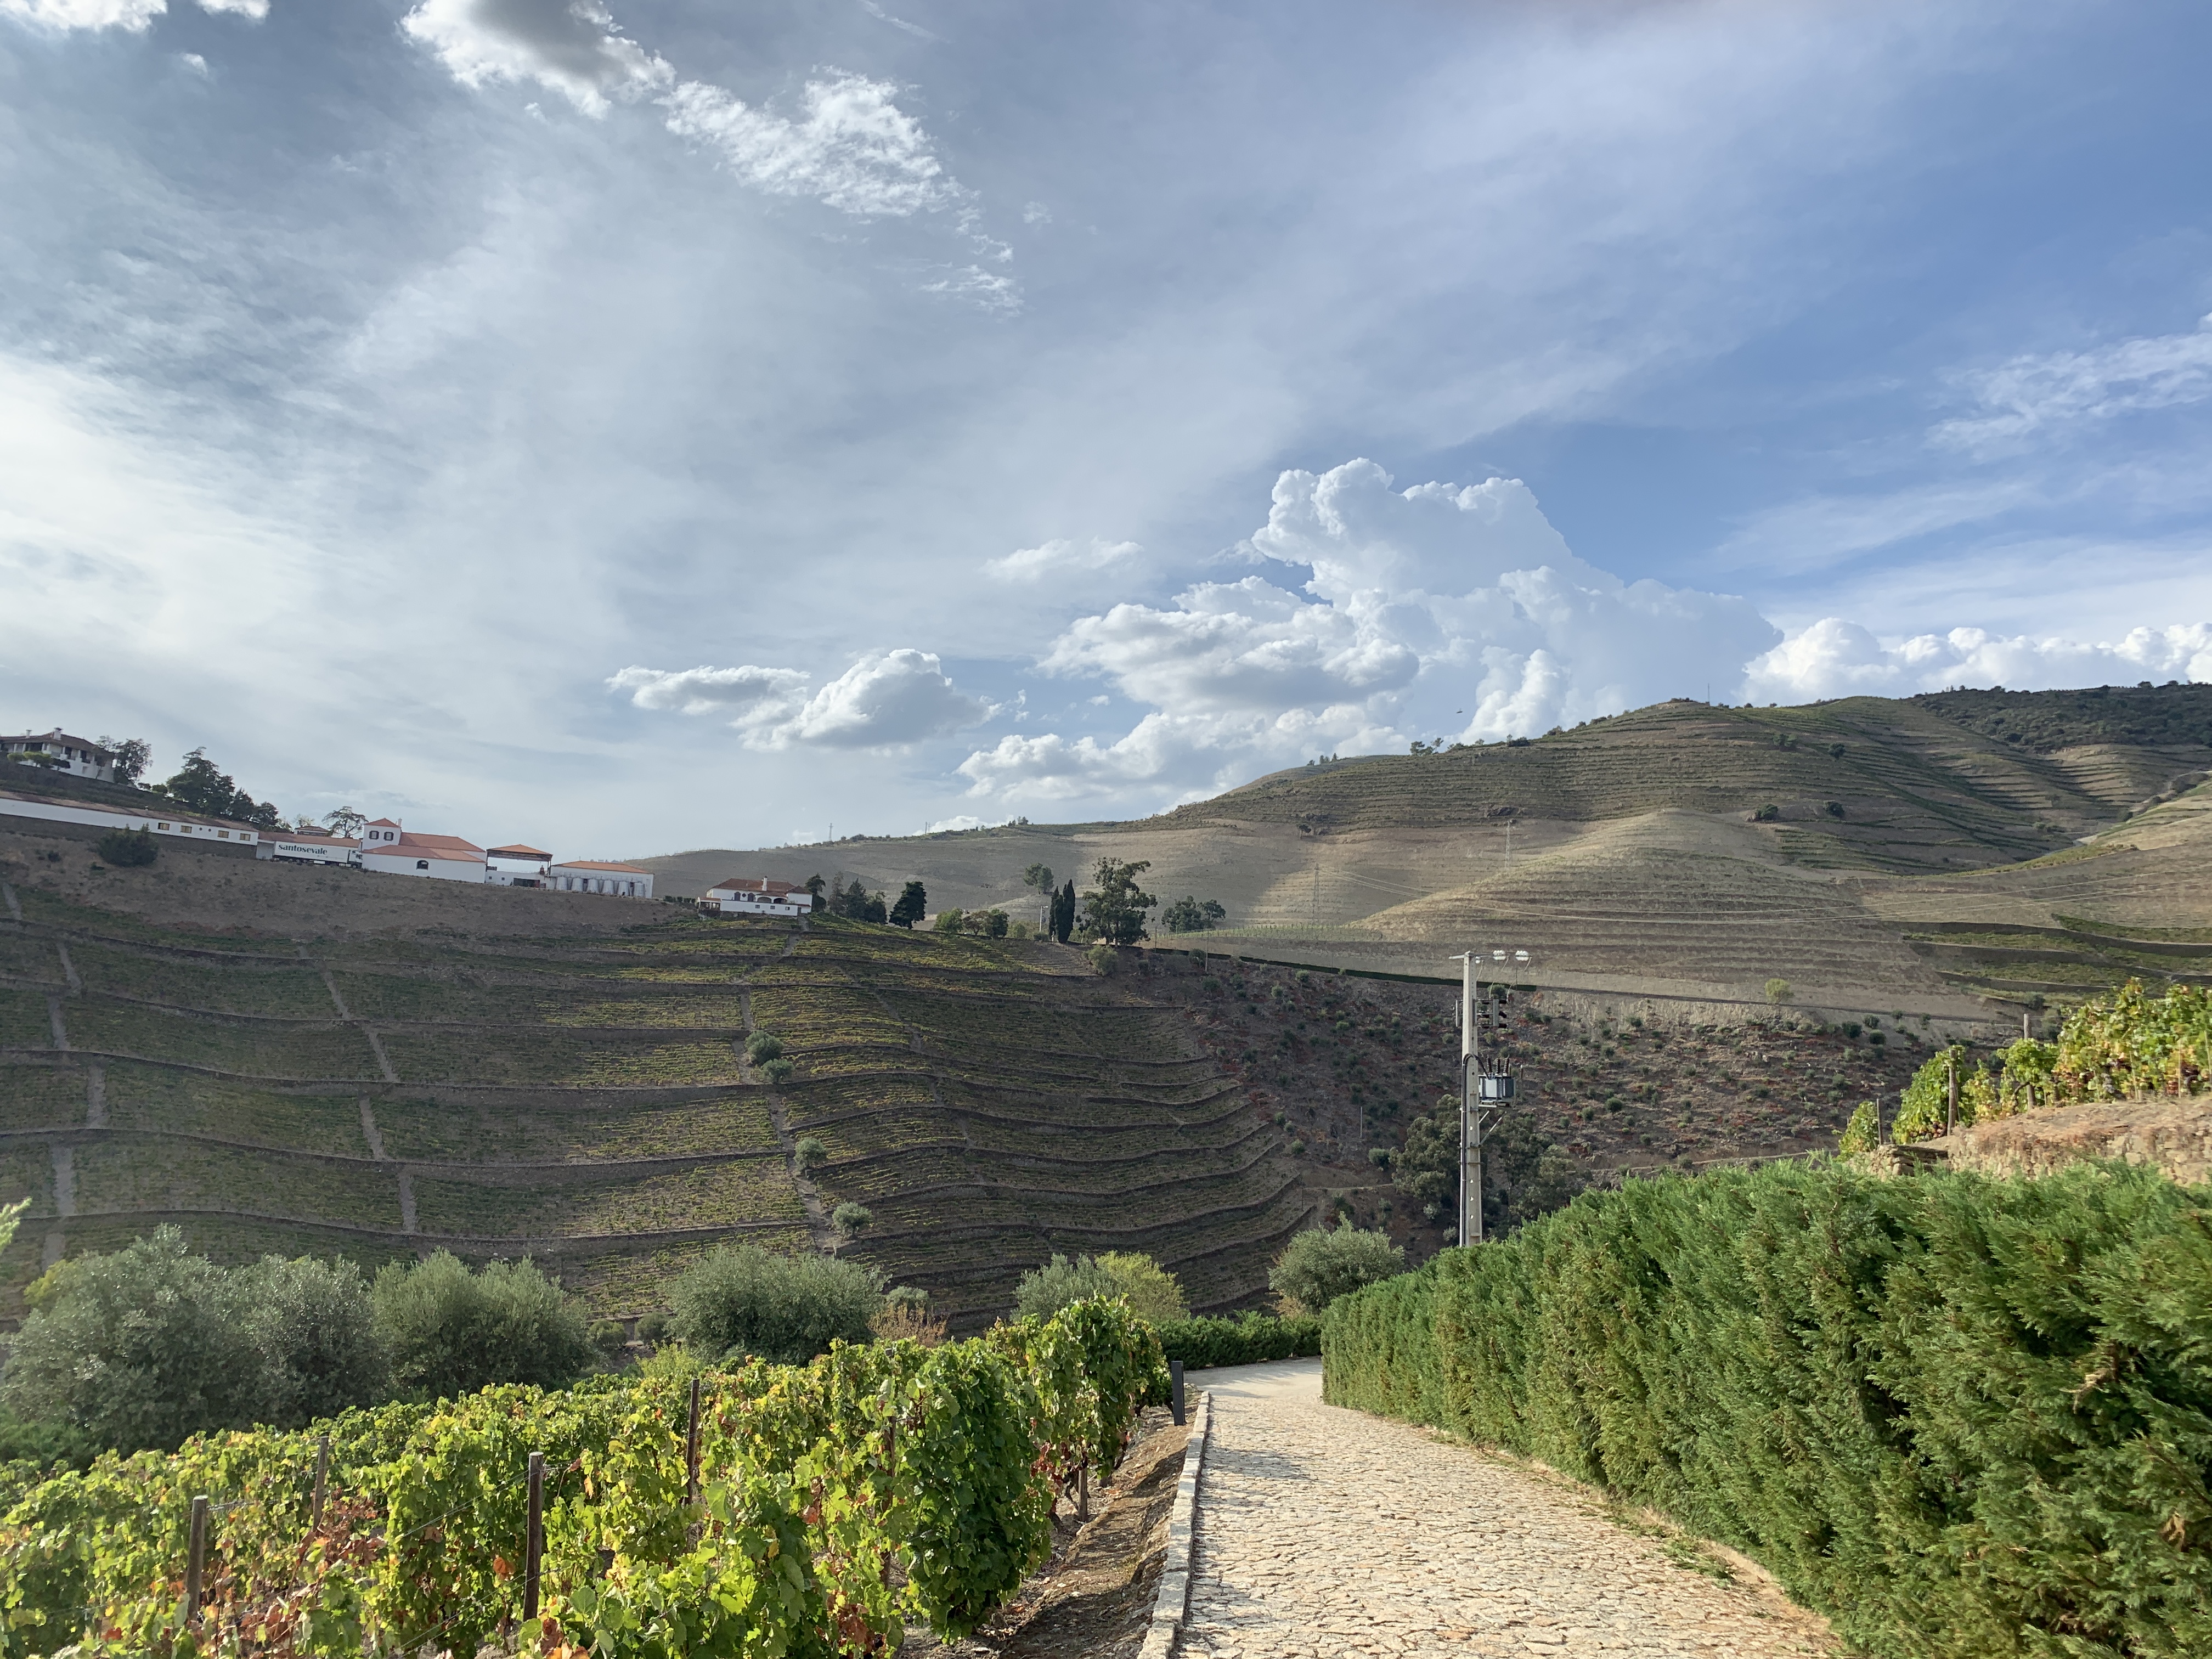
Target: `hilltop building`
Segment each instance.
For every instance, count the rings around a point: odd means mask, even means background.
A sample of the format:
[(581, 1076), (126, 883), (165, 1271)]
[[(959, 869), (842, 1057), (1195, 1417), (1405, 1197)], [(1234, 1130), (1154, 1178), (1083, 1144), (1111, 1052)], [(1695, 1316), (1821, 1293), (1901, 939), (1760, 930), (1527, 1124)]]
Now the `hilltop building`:
[(487, 853), (487, 881), (491, 884), (530, 888), (550, 885), (548, 870), (553, 860), (550, 853), (518, 843), (490, 848)]
[(0, 738), (0, 750), (10, 761), (20, 761), (29, 756), (46, 757), (46, 769), (63, 771), (71, 775), (106, 782), (115, 781), (114, 753), (91, 740), (67, 734), (58, 727), (45, 734), (26, 734)]
[(546, 866), (547, 884), (558, 890), (591, 892), (648, 899), (653, 897), (653, 876), (650, 872), (623, 863), (591, 860), (571, 860)]
[(733, 877), (714, 884), (698, 902), (702, 908), (710, 908), (722, 914), (794, 917), (811, 914), (812, 895), (805, 889), (784, 881)]
[(456, 836), (408, 833), (398, 822), (381, 818), (365, 827), (360, 854), (361, 867), (374, 872), (483, 884), (489, 878), (486, 850)]

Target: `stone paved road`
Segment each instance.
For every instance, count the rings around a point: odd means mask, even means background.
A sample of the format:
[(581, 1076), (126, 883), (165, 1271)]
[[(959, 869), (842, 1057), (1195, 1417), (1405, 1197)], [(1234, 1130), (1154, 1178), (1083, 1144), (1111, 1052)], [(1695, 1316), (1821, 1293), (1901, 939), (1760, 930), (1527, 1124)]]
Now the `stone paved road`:
[(1203, 1472), (1190, 1617), (1177, 1652), (1192, 1659), (1334, 1659), (1347, 1655), (1526, 1656), (1773, 1658), (1829, 1653), (1826, 1627), (1765, 1587), (1719, 1580), (1670, 1561), (1663, 1538), (1623, 1529), (1580, 1489), (1399, 1423), (1322, 1404), (1318, 1359), (1193, 1374), (1214, 1398), (1212, 1438)]

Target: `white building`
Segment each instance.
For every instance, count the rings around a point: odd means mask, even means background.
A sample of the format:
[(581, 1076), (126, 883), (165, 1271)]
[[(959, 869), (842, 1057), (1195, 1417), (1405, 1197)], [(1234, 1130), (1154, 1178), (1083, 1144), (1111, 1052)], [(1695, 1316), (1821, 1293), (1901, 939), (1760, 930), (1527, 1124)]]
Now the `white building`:
[(489, 878), (486, 851), (457, 836), (406, 833), (397, 821), (380, 819), (366, 825), (360, 848), (361, 867), (372, 872), (483, 884)]
[(570, 860), (548, 866), (545, 873), (548, 885), (556, 890), (599, 893), (647, 900), (653, 897), (653, 873), (641, 868), (617, 862), (587, 860)]
[(40, 769), (61, 771), (75, 776), (112, 782), (115, 780), (113, 753), (93, 741), (64, 733), (58, 727), (47, 734), (27, 734), (0, 738), (0, 750), (12, 760), (28, 755), (42, 755), (59, 765), (47, 765)]
[(518, 843), (490, 848), (486, 854), (488, 882), (492, 884), (530, 888), (550, 885), (549, 869), (553, 856), (550, 853)]
[[(70, 825), (96, 830), (148, 830), (157, 836), (184, 838), (203, 845), (242, 848), (258, 854), (259, 830), (222, 820), (167, 817), (141, 811), (86, 805), (46, 800), (0, 790), (0, 817)], [(21, 825), (7, 826), (21, 832)]]
[(771, 916), (788, 918), (811, 915), (813, 896), (805, 889), (784, 881), (732, 877), (717, 884), (698, 900), (702, 908), (719, 910), (720, 914)]

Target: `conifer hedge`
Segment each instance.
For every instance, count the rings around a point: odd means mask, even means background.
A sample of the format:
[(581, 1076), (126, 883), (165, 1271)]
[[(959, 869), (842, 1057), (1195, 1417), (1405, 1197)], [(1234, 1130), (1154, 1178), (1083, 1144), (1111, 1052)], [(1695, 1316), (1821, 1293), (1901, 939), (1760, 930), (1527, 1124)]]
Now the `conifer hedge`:
[(1457, 1251), (1336, 1303), (1325, 1321), (1325, 1393), (1332, 1402), (1435, 1425), (1545, 1461), (1753, 1556), (1863, 1651), (1899, 1658), (2212, 1655), (2212, 1189), (2179, 1187), (2142, 1168), (2088, 1164), (2031, 1182), (1930, 1173), (1889, 1179), (1826, 1164), (1722, 1171), (1590, 1193), (1499, 1242)]

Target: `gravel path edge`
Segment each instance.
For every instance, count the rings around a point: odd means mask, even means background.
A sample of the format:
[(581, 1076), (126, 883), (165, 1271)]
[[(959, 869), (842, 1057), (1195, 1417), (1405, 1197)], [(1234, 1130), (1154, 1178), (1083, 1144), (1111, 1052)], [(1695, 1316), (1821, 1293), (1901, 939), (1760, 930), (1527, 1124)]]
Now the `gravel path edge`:
[(1210, 1428), (1211, 1395), (1202, 1390), (1196, 1397), (1182, 1468), (1169, 1520), (1166, 1554), (1150, 1626), (1137, 1659), (1170, 1659), (1188, 1610), (1199, 1487)]

